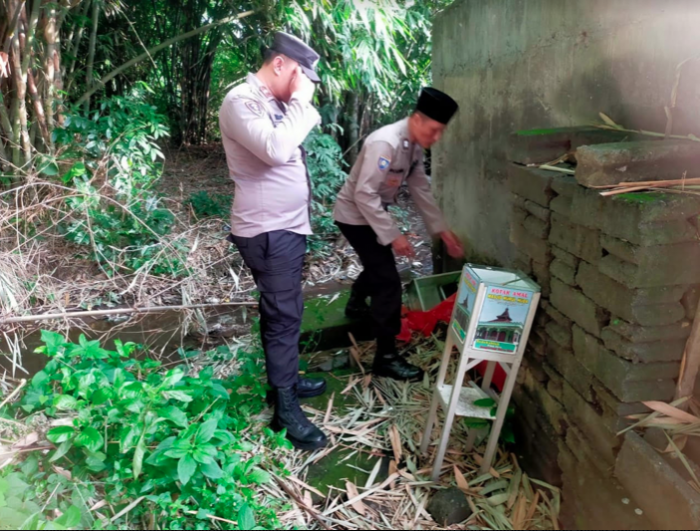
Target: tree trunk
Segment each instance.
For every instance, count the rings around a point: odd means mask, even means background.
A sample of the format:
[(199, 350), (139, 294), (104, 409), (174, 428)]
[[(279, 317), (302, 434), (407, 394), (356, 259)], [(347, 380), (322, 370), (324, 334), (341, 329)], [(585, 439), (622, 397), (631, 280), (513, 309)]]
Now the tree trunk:
[(346, 134), (346, 161), (351, 168), (355, 162), (359, 154), (359, 136), (360, 132), (359, 113), (359, 98), (356, 91), (351, 91), (347, 93), (346, 106), (346, 124), (345, 128)]

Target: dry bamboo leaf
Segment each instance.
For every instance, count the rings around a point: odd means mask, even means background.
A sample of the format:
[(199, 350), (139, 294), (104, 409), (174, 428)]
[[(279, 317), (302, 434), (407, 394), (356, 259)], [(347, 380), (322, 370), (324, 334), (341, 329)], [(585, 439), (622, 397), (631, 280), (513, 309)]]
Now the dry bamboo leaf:
[(69, 480), (73, 479), (72, 478), (72, 473), (64, 468), (53, 465), (53, 471)]
[(618, 129), (622, 129), (622, 127), (615, 123), (609, 116), (602, 112), (600, 112), (599, 115), (605, 124), (613, 128)]
[(372, 374), (366, 374), (362, 382), (362, 386), (364, 390), (367, 390), (372, 381)]
[(361, 500), (352, 501), (359, 497), (359, 493), (356, 487), (353, 483), (348, 481), (346, 484), (346, 490), (348, 498), (351, 502), (351, 506), (361, 515), (365, 517), (367, 508)]
[(471, 493), (470, 489), (469, 484), (466, 479), (462, 473), (456, 465), (454, 465), (453, 468), (456, 481), (458, 488), (466, 494)]
[(306, 490), (312, 492), (321, 498), (325, 498), (324, 494), (315, 488), (309, 485), (295, 476), (291, 475), (287, 478), (293, 482), (300, 486)]
[(398, 468), (397, 463), (395, 460), (391, 460), (389, 466), (389, 475), (393, 475), (398, 474)]
[(359, 368), (363, 375), (366, 375), (365, 370), (360, 358), (359, 352), (354, 348), (356, 347), (350, 347), (349, 352), (350, 350), (351, 357), (357, 367)]
[(96, 503), (91, 507), (89, 509), (90, 513), (98, 510), (108, 505), (107, 501), (105, 500), (100, 500), (100, 501)]
[(527, 513), (525, 521), (525, 525), (528, 526), (533, 519), (538, 507), (540, 496), (540, 492), (538, 491), (534, 494), (534, 498), (531, 504)]
[(334, 401), (335, 393), (332, 393), (332, 394), (328, 401), (328, 405), (324, 419), (324, 424), (328, 424), (330, 420), (331, 415)]
[(385, 400), (382, 396), (378, 389), (375, 386), (374, 390), (375, 394), (376, 395), (378, 400), (382, 403), (382, 405), (386, 407), (387, 406), (387, 402)]
[(393, 424), (389, 431), (390, 438), (395, 460), (397, 463), (401, 462), (402, 454), (402, 446), (400, 434), (395, 424)]
[[(509, 500), (507, 504), (507, 508), (510, 509), (513, 507), (518, 496), (521, 482), (522, 478), (522, 472), (518, 467), (514, 476), (511, 480), (509, 488), (510, 496)], [(517, 462), (518, 461), (514, 461), (515, 464), (517, 468)]]
[(467, 499), (468, 503), (473, 515), (474, 516), (478, 515), (479, 511), (474, 502), (471, 496), (468, 496)]
[(348, 385), (341, 393), (341, 395), (347, 395), (355, 386), (360, 380), (357, 378), (353, 377), (350, 381)]
[(515, 508), (512, 515), (511, 520), (513, 530), (520, 530), (524, 529), (526, 520), (527, 501), (524, 496), (520, 496), (515, 504)]
[(535, 494), (533, 491), (528, 475), (525, 473), (523, 473), (522, 480), (522, 485), (526, 496), (528, 500), (532, 500), (534, 498)]
[(661, 413), (666, 416), (680, 421), (686, 423), (696, 424), (696, 423), (700, 424), (700, 418), (697, 417), (663, 402), (655, 401), (642, 402), (643, 404), (654, 411)]
[(313, 507), (313, 501), (311, 495), (311, 493), (307, 490), (305, 490), (303, 500), (305, 504), (309, 507)]

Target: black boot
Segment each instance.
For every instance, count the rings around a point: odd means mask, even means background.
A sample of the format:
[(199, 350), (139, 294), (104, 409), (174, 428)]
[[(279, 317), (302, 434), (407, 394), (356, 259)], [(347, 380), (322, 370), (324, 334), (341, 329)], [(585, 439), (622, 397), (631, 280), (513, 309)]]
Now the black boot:
[(321, 378), (308, 378), (300, 377), (297, 388), (297, 394), (300, 399), (316, 397), (324, 394), (326, 390), (326, 381)]
[(364, 319), (370, 317), (370, 309), (366, 301), (366, 298), (361, 297), (353, 290), (350, 295), (350, 297), (346, 306), (345, 313), (346, 317), (353, 319)]
[(275, 410), (271, 428), (277, 432), (287, 429), (286, 437), (296, 449), (311, 451), (324, 447), (328, 444), (328, 440), (321, 430), (311, 423), (301, 410), (298, 399), (296, 386), (285, 388), (279, 388), (273, 391), (275, 398)]
[(396, 352), (386, 353), (382, 353), (378, 352), (375, 356), (372, 370), (374, 375), (384, 377), (390, 378), (401, 381), (420, 381), (423, 379), (424, 371), (418, 367), (409, 363), (400, 355)]
[[(319, 396), (325, 393), (326, 389), (326, 381), (321, 378), (305, 378), (300, 376), (297, 385), (297, 395), (299, 399), (311, 398)], [(270, 390), (266, 396), (266, 401), (269, 406), (274, 406), (275, 394), (274, 390)]]

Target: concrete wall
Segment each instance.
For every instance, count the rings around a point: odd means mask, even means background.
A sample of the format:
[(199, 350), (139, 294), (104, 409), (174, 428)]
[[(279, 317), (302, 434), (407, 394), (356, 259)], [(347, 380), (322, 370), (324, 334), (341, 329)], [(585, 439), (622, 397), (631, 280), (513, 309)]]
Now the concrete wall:
[[(507, 189), (506, 139), (511, 132), (524, 129), (599, 123), (598, 112), (604, 112), (622, 125), (664, 131), (666, 124), (664, 106), (669, 105), (679, 63), (689, 58), (700, 56), (700, 0), (459, 0), (436, 19), (434, 27), (434, 85), (455, 97), (462, 108), (442, 141), (433, 150), (435, 191), (453, 227), (469, 244), (473, 260), (494, 260), (508, 265), (515, 254), (509, 241), (510, 199)], [(687, 63), (682, 70), (674, 119), (674, 133), (700, 133), (700, 61)]]

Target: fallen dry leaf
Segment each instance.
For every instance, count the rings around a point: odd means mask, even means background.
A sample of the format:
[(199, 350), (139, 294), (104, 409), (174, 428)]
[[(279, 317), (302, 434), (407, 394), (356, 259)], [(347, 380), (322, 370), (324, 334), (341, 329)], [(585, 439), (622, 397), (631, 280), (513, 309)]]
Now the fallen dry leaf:
[(348, 498), (351, 502), (351, 506), (361, 515), (365, 517), (367, 509), (363, 502), (360, 500), (352, 501), (359, 497), (359, 493), (356, 487), (353, 483), (348, 481), (346, 484), (346, 490)]
[(402, 447), (401, 438), (398, 430), (395, 424), (391, 426), (389, 433), (391, 442), (395, 460), (397, 463), (401, 462), (402, 454)]
[(470, 492), (469, 484), (464, 476), (455, 464), (453, 467), (456, 481), (458, 488), (464, 492), (465, 494), (469, 494)]
[(681, 421), (681, 422), (695, 424), (700, 423), (700, 418), (672, 406), (666, 403), (655, 401), (642, 402), (644, 405), (655, 411), (674, 419)]

